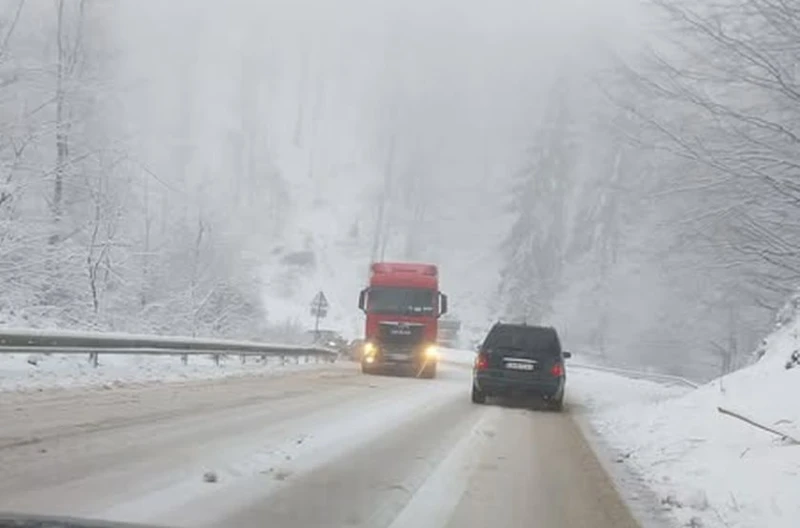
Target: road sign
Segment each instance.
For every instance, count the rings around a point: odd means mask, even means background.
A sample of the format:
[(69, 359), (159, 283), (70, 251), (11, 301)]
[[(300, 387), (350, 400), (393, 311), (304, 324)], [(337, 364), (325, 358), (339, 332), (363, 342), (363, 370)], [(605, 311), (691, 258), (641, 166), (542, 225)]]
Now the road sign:
[(312, 300), (310, 308), (311, 315), (315, 318), (315, 338), (318, 338), (319, 324), (320, 319), (326, 317), (329, 305), (329, 304), (323, 292), (319, 291)]
[(310, 308), (311, 315), (317, 318), (322, 318), (326, 317), (329, 305), (328, 301), (323, 292), (321, 290), (312, 300)]

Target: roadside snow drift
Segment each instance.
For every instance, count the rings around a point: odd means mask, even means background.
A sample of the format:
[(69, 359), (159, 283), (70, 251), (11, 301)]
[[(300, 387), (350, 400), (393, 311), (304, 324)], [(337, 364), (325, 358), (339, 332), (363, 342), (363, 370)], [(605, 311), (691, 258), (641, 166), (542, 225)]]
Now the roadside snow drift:
[(115, 385), (131, 383), (175, 382), (193, 379), (210, 379), (233, 376), (261, 375), (305, 368), (315, 368), (316, 363), (304, 363), (303, 357), (298, 364), (290, 357), (284, 365), (278, 357), (268, 357), (266, 363), (257, 357), (247, 357), (243, 364), (239, 356), (222, 356), (218, 365), (210, 356), (191, 356), (185, 366), (179, 356), (127, 355), (99, 355), (99, 367), (94, 367), (88, 362), (88, 354), (18, 354), (0, 355), (0, 391), (37, 389), (47, 387), (102, 386), (112, 389)]
[(682, 526), (702, 527), (795, 528), (800, 526), (800, 445), (720, 412), (719, 408), (734, 412), (796, 439), (800, 439), (800, 366), (790, 368), (792, 355), (797, 353), (800, 323), (796, 317), (776, 331), (765, 341), (760, 360), (753, 365), (683, 395), (657, 401), (632, 400), (627, 404), (601, 410), (591, 418), (593, 425), (659, 496), (663, 507)]
[(440, 360), (442, 363), (467, 367), (471, 367), (473, 364), (475, 359), (476, 353), (471, 351), (455, 349), (443, 348), (440, 352)]

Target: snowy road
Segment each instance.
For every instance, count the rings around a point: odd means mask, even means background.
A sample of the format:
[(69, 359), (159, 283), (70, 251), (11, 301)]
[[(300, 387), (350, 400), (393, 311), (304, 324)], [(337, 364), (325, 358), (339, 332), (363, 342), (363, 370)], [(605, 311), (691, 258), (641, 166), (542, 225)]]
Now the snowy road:
[[(468, 370), (448, 365), (436, 381), (361, 375), (353, 365), (344, 364), (268, 378), (248, 377), (156, 385), (4, 394), (0, 402), (0, 510), (77, 515), (178, 526), (252, 526), (477, 527), (489, 526), (559, 528), (636, 526), (570, 415), (470, 404)], [(217, 482), (204, 482), (207, 471), (217, 476)]]

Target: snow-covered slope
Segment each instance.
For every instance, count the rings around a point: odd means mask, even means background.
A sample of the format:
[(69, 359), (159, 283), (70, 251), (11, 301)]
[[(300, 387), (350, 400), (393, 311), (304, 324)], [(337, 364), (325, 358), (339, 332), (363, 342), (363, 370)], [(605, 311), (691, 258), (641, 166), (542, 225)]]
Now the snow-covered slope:
[(730, 410), (795, 438), (800, 438), (800, 367), (787, 369), (787, 363), (800, 344), (800, 319), (794, 310), (790, 318), (783, 313), (777, 330), (765, 340), (759, 360), (750, 366), (679, 397), (655, 402), (637, 401), (599, 413), (592, 419), (596, 428), (660, 497), (663, 506), (683, 526), (705, 527), (792, 528), (800, 525), (800, 446), (720, 412), (718, 408)]

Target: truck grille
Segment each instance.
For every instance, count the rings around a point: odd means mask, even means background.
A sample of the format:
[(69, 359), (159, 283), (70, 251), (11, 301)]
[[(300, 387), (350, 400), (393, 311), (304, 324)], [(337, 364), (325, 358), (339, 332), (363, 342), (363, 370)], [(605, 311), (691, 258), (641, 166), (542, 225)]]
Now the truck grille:
[(383, 322), (379, 324), (379, 340), (383, 345), (397, 349), (402, 348), (412, 348), (423, 341), (424, 337), (424, 325), (413, 323)]

